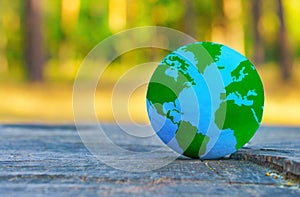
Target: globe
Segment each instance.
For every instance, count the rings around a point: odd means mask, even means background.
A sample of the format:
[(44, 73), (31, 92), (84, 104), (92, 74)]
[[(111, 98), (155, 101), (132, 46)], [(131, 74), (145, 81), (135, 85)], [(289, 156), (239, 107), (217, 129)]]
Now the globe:
[(156, 133), (163, 142), (178, 153), (192, 158), (209, 159), (217, 159), (232, 154), (245, 145), (253, 136), (259, 127), (263, 116), (264, 100), (264, 92), (262, 83), (258, 73), (252, 63), (245, 57), (236, 51), (224, 45), (212, 42), (197, 42), (191, 44), (185, 45), (170, 53), (162, 60), (155, 70), (149, 82), (146, 97), (147, 112), (152, 126)]

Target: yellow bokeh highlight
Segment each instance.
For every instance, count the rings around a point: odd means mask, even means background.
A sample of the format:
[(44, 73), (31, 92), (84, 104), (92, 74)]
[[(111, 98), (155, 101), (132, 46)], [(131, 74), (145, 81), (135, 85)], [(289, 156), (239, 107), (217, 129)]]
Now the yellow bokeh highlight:
[(291, 0), (287, 1), (283, 1), (284, 6), (285, 10), (286, 23), (288, 31), (290, 34), (291, 40), (293, 41), (294, 45), (298, 44), (299, 46), (300, 42), (300, 29), (298, 24), (300, 24), (300, 1), (298, 0)]
[(115, 33), (119, 31), (124, 29), (126, 26), (127, 4), (126, 0), (109, 0), (109, 27), (112, 33)]
[(65, 33), (71, 33), (71, 31), (73, 31), (77, 24), (79, 14), (80, 10), (80, 4), (81, 4), (80, 0), (62, 0), (61, 19), (61, 26)]

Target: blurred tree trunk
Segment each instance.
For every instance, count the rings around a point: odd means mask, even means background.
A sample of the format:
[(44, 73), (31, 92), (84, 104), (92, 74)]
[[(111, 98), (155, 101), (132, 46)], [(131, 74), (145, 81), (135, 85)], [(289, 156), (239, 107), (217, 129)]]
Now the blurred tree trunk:
[(44, 58), (43, 43), (43, 38), (41, 30), (42, 17), (41, 16), (41, 7), (40, 0), (26, 0), (25, 5), (25, 43), (25, 58), (27, 69), (27, 73), (30, 81), (42, 81), (43, 79)]
[(253, 31), (254, 40), (254, 44), (253, 49), (254, 47), (253, 58), (255, 63), (258, 64), (262, 64), (265, 60), (265, 55), (263, 39), (262, 38), (259, 31), (259, 21), (261, 17), (261, 0), (252, 0), (252, 5), (253, 19), (253, 23), (254, 29), (253, 27), (254, 33)]
[(284, 12), (283, 7), (282, 0), (278, 0), (278, 13), (280, 21), (280, 27), (278, 36), (279, 42), (279, 60), (282, 71), (282, 76), (283, 80), (287, 80), (290, 79), (291, 75), (291, 65), (290, 48), (289, 41), (287, 35), (286, 27), (284, 17)]

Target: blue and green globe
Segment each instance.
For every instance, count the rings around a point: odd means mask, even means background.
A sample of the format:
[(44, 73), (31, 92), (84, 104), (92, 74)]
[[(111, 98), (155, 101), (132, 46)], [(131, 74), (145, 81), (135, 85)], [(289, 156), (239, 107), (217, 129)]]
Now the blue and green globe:
[(253, 136), (259, 127), (262, 118), (264, 105), (264, 92), (261, 80), (253, 64), (244, 56), (232, 49), (221, 44), (210, 42), (198, 42), (183, 46), (167, 55), (158, 66), (154, 72), (149, 83), (146, 98), (148, 115), (152, 126), (162, 141), (175, 151), (191, 158), (210, 159), (220, 158), (235, 152), (247, 143)]

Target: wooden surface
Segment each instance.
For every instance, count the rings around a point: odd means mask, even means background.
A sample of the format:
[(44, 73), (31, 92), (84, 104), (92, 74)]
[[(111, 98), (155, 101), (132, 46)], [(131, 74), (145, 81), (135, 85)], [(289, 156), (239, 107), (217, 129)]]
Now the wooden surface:
[[(299, 168), (300, 128), (274, 127), (262, 127), (247, 147), (237, 152), (228, 159), (201, 161), (180, 157), (169, 164), (155, 170), (144, 172), (131, 172), (119, 170), (105, 164), (93, 156), (82, 143), (75, 126), (69, 125), (54, 126), (40, 125), (1, 125), (0, 130), (0, 188), (1, 196), (110, 196), (130, 196), (134, 195), (145, 196), (201, 196), (269, 196), (273, 195), (300, 196), (299, 182), (289, 179), (285, 179), (286, 175), (294, 174), (290, 178), (299, 178)], [(168, 157), (168, 152), (150, 155), (148, 150), (160, 148), (161, 143), (153, 139), (140, 141), (130, 137), (121, 135), (122, 131), (115, 125), (105, 125), (109, 137), (117, 144), (125, 149), (134, 151), (145, 152), (145, 159), (140, 161), (140, 165), (145, 165), (149, 162)], [(105, 153), (117, 163), (127, 158), (125, 154), (121, 160), (117, 153), (104, 147), (101, 151)], [(90, 130), (97, 127), (89, 126)]]

